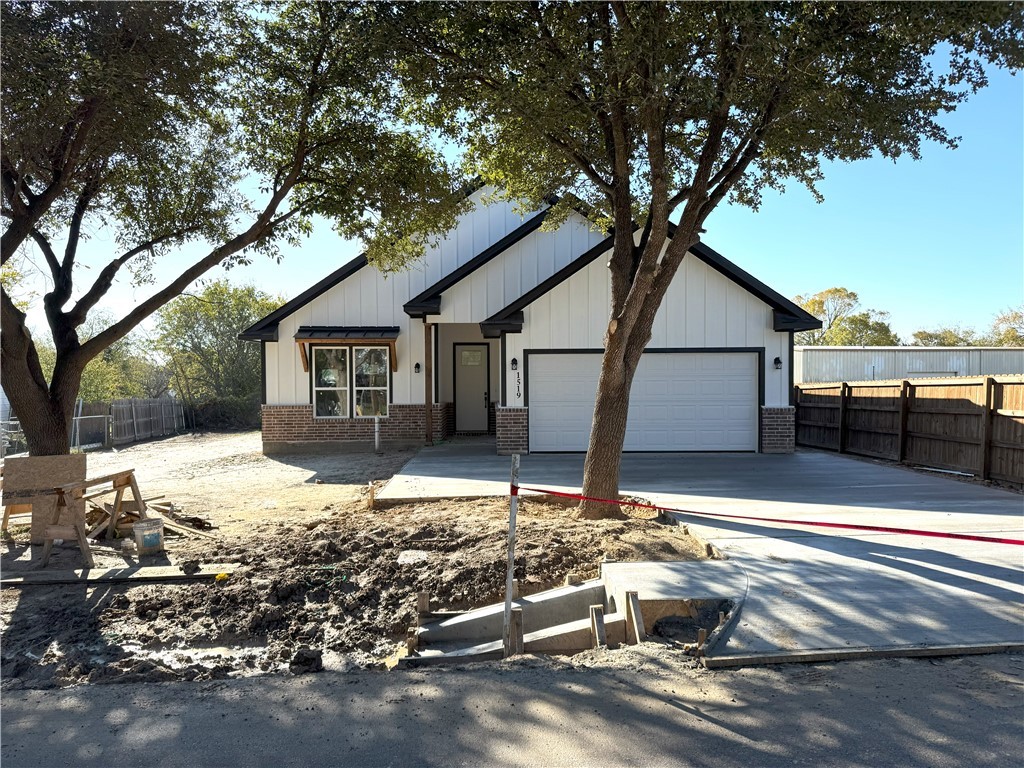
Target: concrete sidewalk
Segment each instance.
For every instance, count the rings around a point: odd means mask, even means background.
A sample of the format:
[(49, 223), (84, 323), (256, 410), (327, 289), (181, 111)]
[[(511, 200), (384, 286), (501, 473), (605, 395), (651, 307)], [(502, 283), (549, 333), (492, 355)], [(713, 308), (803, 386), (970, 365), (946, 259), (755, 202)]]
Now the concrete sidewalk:
[[(750, 589), (739, 620), (715, 650), (714, 663), (721, 665), (852, 656), (882, 652), (891, 655), (958, 649), (965, 651), (1024, 646), (1024, 547), (1012, 545), (677, 514), (676, 519), (748, 571)], [(1024, 497), (1010, 492), (897, 467), (818, 452), (801, 452), (792, 455), (724, 454), (627, 454), (622, 458), (621, 492), (644, 496), (661, 505), (698, 512), (921, 529), (1024, 539)], [(509, 459), (453, 447), (423, 450), (377, 497), (383, 499), (507, 495)], [(583, 456), (578, 454), (523, 456), (520, 477), (521, 485), (577, 490), (582, 480)]]

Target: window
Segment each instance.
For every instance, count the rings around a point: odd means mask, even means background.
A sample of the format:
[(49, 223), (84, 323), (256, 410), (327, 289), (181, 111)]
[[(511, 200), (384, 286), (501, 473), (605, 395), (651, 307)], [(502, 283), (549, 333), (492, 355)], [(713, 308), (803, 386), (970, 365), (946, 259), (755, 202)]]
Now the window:
[(355, 388), (355, 416), (388, 416), (388, 406), (389, 349), (382, 347), (363, 348), (356, 347), (353, 349), (355, 360), (354, 370)]
[(388, 416), (390, 374), (390, 355), (388, 347), (313, 347), (313, 361), (312, 370), (315, 417), (336, 418)]
[(348, 348), (314, 348), (314, 359), (313, 372), (315, 415), (319, 417), (348, 417), (350, 412), (349, 407), (349, 381)]

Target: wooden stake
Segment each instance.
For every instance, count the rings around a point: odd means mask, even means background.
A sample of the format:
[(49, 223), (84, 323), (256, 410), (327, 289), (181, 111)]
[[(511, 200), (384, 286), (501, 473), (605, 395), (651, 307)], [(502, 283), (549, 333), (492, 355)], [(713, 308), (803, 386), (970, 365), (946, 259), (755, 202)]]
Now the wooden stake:
[(430, 612), (430, 592), (422, 591), (417, 594), (417, 606), (418, 614), (425, 615)]
[(509, 655), (521, 655), (524, 651), (524, 632), (523, 625), (522, 608), (512, 608), (511, 619), (510, 636), (511, 642)]
[(513, 454), (511, 464), (510, 509), (507, 549), (507, 567), (503, 630), (503, 648), (505, 657), (512, 655), (513, 645), (511, 630), (514, 570), (515, 535), (516, 521), (518, 502), (518, 485), (520, 462), (520, 454)]
[(626, 602), (626, 632), (628, 644), (637, 644), (646, 639), (647, 636), (641, 610), (637, 591), (625, 592)]
[(604, 606), (599, 604), (590, 606), (590, 610), (592, 641), (592, 647), (596, 648), (603, 646), (607, 646), (607, 638), (604, 619)]

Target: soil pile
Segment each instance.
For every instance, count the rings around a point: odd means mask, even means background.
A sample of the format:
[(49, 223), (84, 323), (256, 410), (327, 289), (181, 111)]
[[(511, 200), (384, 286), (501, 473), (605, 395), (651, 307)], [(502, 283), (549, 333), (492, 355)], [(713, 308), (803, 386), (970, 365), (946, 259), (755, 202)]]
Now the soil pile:
[[(204, 679), (290, 669), (296, 673), (317, 669), (320, 655), (328, 668), (377, 665), (416, 622), (416, 594), (429, 591), (433, 609), (460, 610), (503, 600), (508, 500), (497, 500), (449, 501), (369, 511), (361, 500), (338, 502), (313, 513), (279, 519), (255, 518), (246, 526), (235, 525), (217, 541), (187, 538), (168, 542), (170, 560), (178, 564), (235, 562), (240, 567), (223, 581), (167, 584), (35, 587), (3, 591), (3, 687), (46, 687), (71, 684)], [(527, 499), (521, 502), (517, 546), (517, 574), (524, 595), (557, 586), (569, 575), (578, 579), (596, 577), (601, 560), (676, 560), (701, 558), (701, 548), (682, 529), (645, 517), (600, 521), (575, 520), (571, 508)]]

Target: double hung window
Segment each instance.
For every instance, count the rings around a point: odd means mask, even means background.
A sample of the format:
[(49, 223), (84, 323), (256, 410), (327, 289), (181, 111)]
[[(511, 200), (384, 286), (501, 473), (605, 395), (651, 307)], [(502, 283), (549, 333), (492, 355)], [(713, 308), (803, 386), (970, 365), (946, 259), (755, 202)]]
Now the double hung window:
[(367, 347), (346, 346), (342, 347), (313, 347), (313, 364), (312, 368), (315, 417), (338, 418), (388, 416), (390, 363), (389, 349), (385, 347)]

